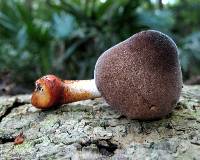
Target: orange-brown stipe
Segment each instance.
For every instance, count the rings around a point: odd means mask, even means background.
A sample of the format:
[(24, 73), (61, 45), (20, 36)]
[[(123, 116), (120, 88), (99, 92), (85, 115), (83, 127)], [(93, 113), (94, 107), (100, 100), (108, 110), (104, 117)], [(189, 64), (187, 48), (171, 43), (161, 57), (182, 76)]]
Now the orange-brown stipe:
[(32, 95), (32, 100), (31, 98), (32, 105), (38, 108), (42, 109), (46, 109), (57, 105), (64, 104), (81, 100), (84, 100), (99, 97), (100, 95), (101, 94), (97, 91), (99, 90), (94, 90), (94, 80), (84, 80), (78, 81), (66, 80), (64, 81), (57, 77), (53, 75), (47, 75), (37, 80), (35, 84), (36, 87)]
[(63, 83), (60, 79), (53, 75), (47, 75), (49, 76), (45, 76), (37, 80), (35, 84), (35, 89), (32, 95), (32, 97), (31, 101), (32, 105), (33, 105), (38, 108), (44, 109), (49, 108), (52, 106), (59, 104), (62, 102), (64, 89)]
[[(63, 103), (68, 103), (77, 101), (81, 100), (85, 100), (88, 99), (93, 98), (93, 97), (92, 93), (90, 93), (86, 91), (77, 92), (77, 90), (72, 89), (72, 85), (73, 86), (80, 82), (79, 80), (73, 81), (69, 80), (65, 80), (64, 83), (64, 99)], [(86, 80), (80, 80), (83, 81), (88, 81)]]

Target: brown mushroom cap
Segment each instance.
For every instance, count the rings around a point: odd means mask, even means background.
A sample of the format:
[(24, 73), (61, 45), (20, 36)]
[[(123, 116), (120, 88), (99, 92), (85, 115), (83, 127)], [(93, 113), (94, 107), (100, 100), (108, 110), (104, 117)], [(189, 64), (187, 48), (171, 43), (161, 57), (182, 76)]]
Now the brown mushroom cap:
[(177, 52), (177, 48), (173, 40), (164, 34), (157, 31), (149, 30), (147, 31), (143, 31), (134, 35), (128, 39), (116, 45), (103, 53), (98, 60), (95, 67), (95, 81), (98, 89), (109, 105), (119, 111), (124, 115), (130, 118), (137, 119), (155, 119), (160, 118), (170, 113), (177, 102), (180, 96), (182, 85), (182, 76)]

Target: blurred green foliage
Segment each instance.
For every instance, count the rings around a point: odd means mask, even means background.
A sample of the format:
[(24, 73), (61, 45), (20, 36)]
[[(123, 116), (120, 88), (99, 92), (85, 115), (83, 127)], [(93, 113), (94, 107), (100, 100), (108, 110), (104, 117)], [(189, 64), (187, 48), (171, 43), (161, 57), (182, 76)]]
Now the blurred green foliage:
[(95, 63), (100, 54), (113, 45), (127, 38), (135, 33), (145, 29), (156, 29), (168, 34), (176, 41), (180, 49), (180, 57), (184, 75), (185, 78), (190, 78), (191, 76), (200, 74), (200, 30), (199, 26), (200, 22), (200, 0), (174, 0), (174, 4), (163, 4), (158, 1), (154, 2), (150, 0), (105, 0), (104, 2), (100, 0), (0, 0), (0, 73), (6, 71), (12, 73), (13, 80), (18, 83), (31, 84), (39, 77), (45, 74), (53, 73), (67, 79), (73, 79), (92, 78)]

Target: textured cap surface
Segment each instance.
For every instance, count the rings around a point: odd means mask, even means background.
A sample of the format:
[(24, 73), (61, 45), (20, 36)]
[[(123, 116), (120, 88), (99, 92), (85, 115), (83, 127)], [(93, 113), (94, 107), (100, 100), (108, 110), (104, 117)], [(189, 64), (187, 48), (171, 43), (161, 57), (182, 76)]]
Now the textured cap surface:
[(107, 103), (127, 117), (135, 119), (155, 119), (160, 118), (170, 113), (177, 102), (180, 96), (182, 85), (182, 78), (181, 71), (178, 59), (177, 48), (171, 38), (160, 32), (151, 30), (140, 32), (120, 43), (106, 51), (99, 57), (95, 67), (95, 81), (98, 89), (107, 102)]

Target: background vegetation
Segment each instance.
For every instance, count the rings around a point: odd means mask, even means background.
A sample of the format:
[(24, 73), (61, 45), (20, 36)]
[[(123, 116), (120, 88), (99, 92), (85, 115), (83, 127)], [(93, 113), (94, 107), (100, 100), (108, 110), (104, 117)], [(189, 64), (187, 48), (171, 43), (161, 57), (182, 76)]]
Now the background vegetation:
[[(0, 0), (0, 90), (0, 94), (4, 92), (10, 94), (26, 91), (27, 88), (32, 89), (35, 79), (45, 74), (53, 73), (65, 79), (81, 79), (92, 78), (94, 66), (97, 59), (101, 53), (113, 45), (127, 38), (137, 32), (146, 29), (154, 29), (159, 30), (171, 36), (175, 41), (179, 48), (180, 58), (185, 81), (199, 75), (200, 75), (200, 0)], [(13, 91), (13, 89), (19, 88), (19, 91)]]

